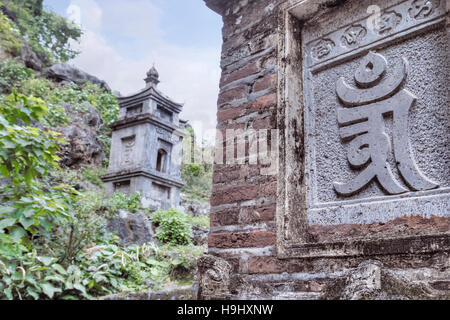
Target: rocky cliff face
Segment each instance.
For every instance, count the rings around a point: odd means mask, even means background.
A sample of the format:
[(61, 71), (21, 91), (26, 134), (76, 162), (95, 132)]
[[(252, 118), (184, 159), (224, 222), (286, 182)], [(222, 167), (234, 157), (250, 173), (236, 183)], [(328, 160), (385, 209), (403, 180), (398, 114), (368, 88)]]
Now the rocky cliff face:
[(75, 168), (94, 165), (101, 166), (106, 156), (104, 148), (99, 140), (99, 130), (102, 124), (102, 121), (100, 113), (86, 102), (87, 112), (80, 114), (77, 112), (73, 112), (72, 106), (69, 104), (65, 104), (66, 112), (72, 120), (67, 126), (56, 128), (56, 131), (61, 132), (63, 137), (68, 143), (62, 147), (61, 153), (62, 157), (62, 164), (71, 168)]

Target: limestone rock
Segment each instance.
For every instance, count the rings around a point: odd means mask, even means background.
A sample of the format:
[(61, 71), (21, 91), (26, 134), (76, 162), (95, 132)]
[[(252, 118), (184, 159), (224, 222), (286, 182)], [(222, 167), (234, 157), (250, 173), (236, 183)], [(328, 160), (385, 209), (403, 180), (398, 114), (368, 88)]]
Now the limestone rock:
[(204, 203), (194, 200), (190, 199), (184, 194), (182, 194), (180, 200), (180, 204), (184, 209), (186, 213), (191, 213), (194, 217), (199, 216), (204, 216), (209, 215), (210, 211), (210, 206), (208, 203)]
[(230, 294), (230, 277), (232, 268), (226, 260), (212, 255), (202, 255), (197, 262), (198, 268), (199, 298), (205, 300), (219, 299), (222, 300), (228, 299)]
[(195, 225), (193, 226), (192, 227), (192, 237), (194, 245), (198, 246), (202, 246), (207, 244), (208, 242), (208, 238), (209, 230)]
[(123, 210), (119, 212), (119, 218), (112, 219), (108, 222), (107, 227), (108, 231), (113, 232), (117, 232), (121, 240), (123, 246), (127, 246), (133, 244), (143, 245), (152, 242), (153, 238), (153, 234), (152, 227), (151, 223), (144, 213), (130, 213)]
[(195, 300), (197, 296), (197, 288), (194, 286), (171, 286), (159, 291), (154, 292), (150, 290), (147, 292), (137, 292), (121, 294), (116, 294), (100, 298), (99, 300)]
[(47, 71), (47, 75), (48, 77), (60, 82), (66, 81), (73, 82), (79, 85), (81, 85), (89, 81), (100, 86), (109, 92), (111, 92), (111, 89), (108, 84), (104, 81), (92, 75), (66, 63), (62, 63), (51, 66)]
[(341, 278), (337, 279), (328, 286), (321, 299), (336, 300), (407, 300), (430, 299), (448, 299), (448, 293), (431, 288), (430, 283), (414, 280), (414, 271), (404, 271), (400, 274), (390, 269), (385, 268), (380, 262), (370, 260), (362, 263), (355, 269), (348, 270), (346, 274)]
[(37, 71), (42, 71), (42, 70), (47, 62), (48, 62), (45, 56), (46, 55), (39, 55), (34, 52), (30, 46), (26, 43), (22, 42), (22, 44), (20, 54), (20, 58), (24, 65), (27, 67)]
[(343, 300), (359, 300), (375, 295), (381, 288), (381, 264), (376, 261), (367, 261), (360, 264), (355, 272), (351, 273), (346, 281), (347, 285), (343, 293)]
[(98, 129), (101, 125), (101, 117), (98, 111), (91, 107), (84, 113), (83, 118), (71, 114), (70, 110), (71, 106), (66, 104), (65, 106), (72, 120), (68, 126), (58, 128), (54, 131), (60, 132), (62, 136), (68, 143), (67, 145), (63, 145), (61, 154), (63, 164), (68, 167), (78, 167), (84, 165), (101, 165), (106, 156), (102, 146), (98, 139)]
[(197, 296), (197, 286), (183, 286), (179, 287), (175, 286), (174, 287), (170, 287), (160, 291), (154, 292), (149, 293), (149, 300), (195, 300)]

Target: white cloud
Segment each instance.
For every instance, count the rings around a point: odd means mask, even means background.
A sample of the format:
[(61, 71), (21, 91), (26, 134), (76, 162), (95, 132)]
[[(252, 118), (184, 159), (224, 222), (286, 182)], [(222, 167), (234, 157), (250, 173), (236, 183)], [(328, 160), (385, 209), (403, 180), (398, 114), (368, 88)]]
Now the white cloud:
[[(124, 5), (122, 0), (108, 0), (108, 4), (102, 9), (95, 0), (72, 0), (71, 5), (79, 6), (81, 13), (81, 21), (84, 31), (81, 41), (77, 48), (82, 53), (70, 63), (102, 79), (106, 80), (113, 90), (118, 90), (124, 95), (136, 92), (143, 88), (145, 75), (154, 62), (160, 74), (160, 90), (177, 102), (186, 104), (181, 117), (192, 122), (200, 120), (205, 129), (214, 128), (216, 121), (216, 106), (220, 73), (219, 63), (220, 55), (217, 48), (206, 48), (184, 47), (169, 43), (164, 40), (164, 32), (161, 23), (161, 10), (148, 1), (142, 0), (134, 0), (132, 4)], [(139, 42), (138, 46), (145, 54), (140, 53), (137, 58), (124, 56), (118, 48), (125, 45), (128, 37), (131, 41), (138, 39), (146, 39)], [(118, 39), (124, 38), (124, 43), (110, 43), (102, 33), (116, 34)]]
[(101, 8), (96, 1), (92, 0), (72, 0), (69, 8), (72, 9), (72, 12), (75, 16), (75, 21), (80, 22), (83, 29), (90, 30), (96, 30), (96, 31), (100, 30), (102, 24), (103, 12)]

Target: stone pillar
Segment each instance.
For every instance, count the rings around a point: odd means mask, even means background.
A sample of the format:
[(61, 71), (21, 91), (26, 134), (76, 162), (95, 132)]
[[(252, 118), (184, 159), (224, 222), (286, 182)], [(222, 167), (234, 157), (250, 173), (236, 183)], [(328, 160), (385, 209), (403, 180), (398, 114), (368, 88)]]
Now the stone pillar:
[[(358, 272), (367, 260), (383, 269), (380, 274), (401, 274), (405, 283), (425, 285), (430, 298), (448, 295), (450, 230), (448, 159), (450, 155), (448, 123), (449, 119), (448, 79), (450, 70), (448, 32), (449, 9), (444, 1), (365, 0), (361, 1), (303, 0), (263, 0), (235, 1), (205, 0), (206, 4), (223, 16), (222, 74), (218, 102), (218, 128), (227, 140), (227, 130), (268, 130), (272, 147), (278, 150), (276, 170), (271, 171), (260, 161), (252, 162), (248, 153), (242, 163), (215, 164), (214, 177), (209, 254), (222, 258), (231, 266), (231, 284), (227, 287), (231, 298), (321, 299), (327, 290), (340, 287), (334, 281), (344, 278), (340, 298), (348, 297), (344, 291), (360, 278), (348, 276), (347, 271)], [(410, 294), (394, 293), (393, 282), (381, 277), (381, 286), (388, 296), (417, 298)], [(222, 140), (216, 145), (227, 154)], [(380, 292), (380, 287), (369, 288)]]

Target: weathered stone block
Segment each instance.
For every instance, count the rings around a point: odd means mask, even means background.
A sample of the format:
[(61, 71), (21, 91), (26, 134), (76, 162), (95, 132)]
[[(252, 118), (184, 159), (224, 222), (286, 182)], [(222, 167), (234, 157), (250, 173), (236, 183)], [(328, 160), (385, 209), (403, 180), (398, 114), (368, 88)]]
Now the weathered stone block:
[[(448, 123), (449, 117), (448, 108), (441, 108), (449, 103), (448, 84), (450, 74), (449, 47), (446, 22), (446, 9), (444, 1), (419, 2), (394, 0), (386, 1), (349, 1), (343, 4), (327, 8), (317, 6), (314, 18), (304, 2), (292, 1), (281, 8), (287, 23), (280, 23), (280, 31), (287, 35), (280, 41), (279, 55), (281, 84), (279, 91), (280, 165), (279, 180), (287, 183), (279, 185), (279, 257), (290, 256), (350, 255), (376, 253), (392, 253), (449, 249), (450, 185), (448, 161), (450, 156)], [(407, 223), (399, 230), (392, 221), (417, 215), (424, 218), (422, 231)], [(368, 14), (367, 9), (371, 6), (379, 11), (379, 17)], [(378, 224), (387, 224), (383, 232), (371, 232)], [(399, 240), (388, 245), (387, 238)], [(435, 223), (436, 219), (442, 219), (440, 228)], [(343, 236), (335, 237), (337, 230), (341, 230)]]

